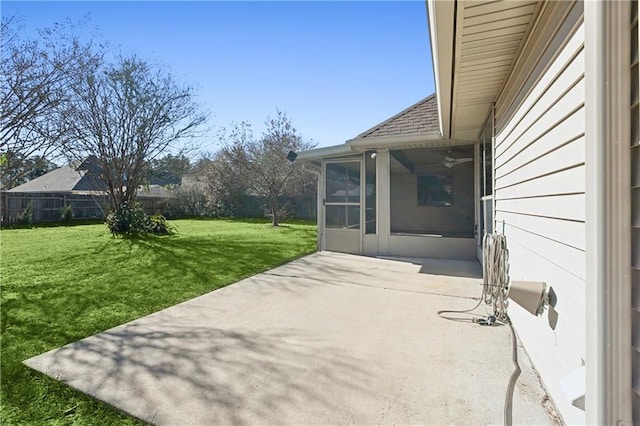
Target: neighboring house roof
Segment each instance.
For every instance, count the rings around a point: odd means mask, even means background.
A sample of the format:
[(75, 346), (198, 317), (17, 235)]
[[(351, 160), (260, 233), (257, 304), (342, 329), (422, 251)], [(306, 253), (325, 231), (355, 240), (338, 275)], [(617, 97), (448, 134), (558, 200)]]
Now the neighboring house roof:
[[(9, 190), (7, 192), (34, 193), (52, 192), (65, 193), (77, 193), (100, 192), (105, 190), (105, 185), (98, 177), (88, 171), (93, 167), (89, 161), (84, 161), (77, 169), (71, 166), (63, 166)], [(159, 185), (151, 185), (148, 187), (143, 187), (138, 190), (137, 195), (141, 197), (171, 197), (171, 192)]]
[(367, 138), (385, 136), (407, 135), (411, 134), (440, 132), (437, 98), (435, 93), (434, 93), (411, 106), (390, 118), (360, 134), (357, 138)]
[(18, 186), (11, 189), (7, 192), (60, 192), (83, 191), (99, 191), (105, 189), (105, 185), (97, 175), (98, 168), (95, 157), (90, 156), (86, 159), (73, 165), (68, 165), (60, 167)]
[(11, 189), (7, 192), (70, 192), (81, 182), (86, 172), (84, 169), (79, 171), (69, 166), (63, 166)]

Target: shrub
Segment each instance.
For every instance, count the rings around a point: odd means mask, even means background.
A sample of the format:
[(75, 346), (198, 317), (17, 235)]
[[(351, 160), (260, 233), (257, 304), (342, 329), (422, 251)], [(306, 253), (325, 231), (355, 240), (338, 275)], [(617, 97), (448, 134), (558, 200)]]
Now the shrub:
[(156, 213), (156, 214), (150, 217), (150, 227), (149, 232), (159, 235), (170, 235), (174, 233), (173, 229), (167, 222), (166, 218), (160, 213)]
[(26, 207), (18, 216), (18, 222), (22, 225), (32, 225), (33, 221), (33, 206), (31, 200)]
[(164, 211), (165, 215), (170, 218), (201, 217), (210, 217), (215, 216), (215, 210), (209, 206), (204, 190), (196, 186), (177, 186), (172, 189), (172, 197), (168, 199)]
[(72, 206), (67, 204), (61, 210), (61, 220), (65, 222), (69, 222), (73, 220), (73, 210)]
[(106, 222), (108, 229), (115, 235), (129, 235), (149, 232), (150, 226), (150, 222), (149, 218), (143, 210), (140, 204), (136, 203), (132, 206), (125, 202), (119, 206), (116, 210), (111, 212), (107, 215)]
[(174, 233), (173, 229), (167, 222), (165, 217), (159, 213), (149, 217), (144, 211), (140, 203), (134, 203), (132, 207), (128, 203), (124, 203), (114, 211), (108, 214), (106, 220), (107, 225), (112, 234), (117, 235), (136, 235), (150, 233), (161, 235), (169, 235)]

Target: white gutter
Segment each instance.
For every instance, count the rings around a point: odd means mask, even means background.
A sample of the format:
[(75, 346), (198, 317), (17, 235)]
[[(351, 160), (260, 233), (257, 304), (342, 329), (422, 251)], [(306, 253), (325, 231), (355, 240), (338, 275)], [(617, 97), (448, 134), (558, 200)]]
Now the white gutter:
[(584, 7), (585, 42), (586, 124), (586, 347), (586, 424), (619, 425), (632, 425), (631, 341), (630, 228), (630, 165), (629, 161), (630, 103), (630, 31), (629, 26), (630, 2), (613, 2), (585, 1)]
[(455, 14), (456, 2), (449, 0), (427, 0), (427, 6), (428, 22), (431, 45), (434, 77), (438, 102), (438, 108), (441, 134), (446, 138), (450, 138), (451, 109), (452, 95), (452, 78), (454, 43)]
[(361, 151), (364, 150), (387, 149), (401, 149), (408, 145), (415, 147), (425, 147), (446, 146), (474, 144), (476, 142), (472, 141), (453, 139), (445, 139), (438, 133), (423, 133), (419, 134), (413, 134), (397, 136), (385, 136), (375, 137), (357, 138), (347, 141), (353, 150)]
[(302, 160), (320, 159), (325, 157), (343, 155), (350, 153), (352, 151), (351, 147), (347, 144), (342, 144), (326, 147), (318, 148), (300, 152), (298, 154), (297, 159)]
[(392, 149), (396, 146), (411, 144), (419, 144), (423, 143), (428, 144), (433, 141), (442, 141), (442, 136), (438, 133), (415, 133), (417, 134), (397, 135), (372, 137), (356, 138), (346, 141), (354, 150), (371, 149), (382, 149), (387, 148)]
[(297, 159), (304, 160), (317, 160), (324, 158), (359, 153), (367, 150), (388, 149), (400, 149), (408, 145), (429, 147), (436, 146), (446, 146), (474, 144), (476, 142), (472, 141), (449, 139), (445, 139), (438, 133), (420, 133), (405, 135), (400, 135), (373, 137), (357, 138), (349, 140), (344, 144), (314, 149), (298, 153)]

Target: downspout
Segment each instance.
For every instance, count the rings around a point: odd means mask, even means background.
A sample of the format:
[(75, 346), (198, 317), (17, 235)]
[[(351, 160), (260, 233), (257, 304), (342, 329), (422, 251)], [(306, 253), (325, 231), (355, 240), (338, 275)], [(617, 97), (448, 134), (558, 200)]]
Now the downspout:
[(585, 42), (586, 186), (586, 385), (585, 405), (587, 424), (632, 425), (631, 382), (630, 200), (629, 188), (630, 168), (628, 151), (630, 135), (629, 28), (630, 2), (585, 1), (584, 7)]

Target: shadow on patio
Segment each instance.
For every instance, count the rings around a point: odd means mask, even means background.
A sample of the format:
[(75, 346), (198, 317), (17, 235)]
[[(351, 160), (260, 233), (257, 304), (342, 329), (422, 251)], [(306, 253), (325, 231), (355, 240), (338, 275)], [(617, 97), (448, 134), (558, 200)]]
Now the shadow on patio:
[[(511, 369), (511, 338), (507, 327), (480, 327), (474, 324), (443, 320), (435, 313), (441, 309), (463, 309), (473, 306), (481, 292), (480, 279), (467, 277), (478, 266), (466, 265), (460, 276), (453, 276), (456, 265), (435, 261), (407, 262), (323, 252), (306, 257), (213, 292), (25, 361), (28, 365), (146, 421), (161, 424), (502, 424), (505, 392)], [(546, 395), (524, 353), (520, 356), (523, 373), (515, 390), (513, 418), (516, 424), (552, 424), (543, 404)]]

